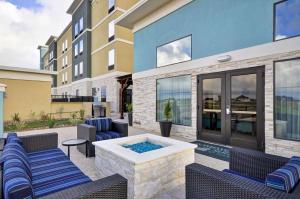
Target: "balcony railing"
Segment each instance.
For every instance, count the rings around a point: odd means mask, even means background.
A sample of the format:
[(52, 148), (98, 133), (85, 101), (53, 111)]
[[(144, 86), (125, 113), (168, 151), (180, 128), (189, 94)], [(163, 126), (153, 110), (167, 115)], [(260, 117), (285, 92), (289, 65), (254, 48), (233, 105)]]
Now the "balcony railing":
[(93, 102), (94, 98), (91, 96), (84, 96), (68, 95), (52, 95), (51, 97), (51, 101), (54, 102)]

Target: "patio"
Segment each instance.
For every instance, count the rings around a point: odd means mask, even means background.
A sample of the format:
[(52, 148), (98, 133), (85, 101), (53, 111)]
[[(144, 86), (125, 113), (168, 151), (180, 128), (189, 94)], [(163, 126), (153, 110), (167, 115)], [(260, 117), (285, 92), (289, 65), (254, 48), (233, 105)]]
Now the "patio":
[[(93, 180), (101, 179), (103, 177), (98, 173), (94, 162), (95, 158), (87, 158), (81, 153), (77, 151), (76, 147), (71, 147), (71, 161), (75, 164), (87, 175)], [(53, 132), (58, 132), (58, 138), (59, 148), (63, 150), (67, 155), (67, 148), (61, 145), (62, 141), (69, 139), (76, 138), (77, 134), (77, 127), (65, 127), (67, 128), (48, 129), (29, 131), (23, 132), (19, 132), (18, 135), (24, 135), (41, 134)], [(218, 170), (228, 169), (229, 165), (228, 162), (223, 161), (203, 155), (195, 153), (195, 162)], [(157, 195), (154, 199), (169, 199), (167, 198), (180, 199), (185, 198), (185, 188), (184, 184), (168, 192), (162, 192)], [(150, 133), (160, 135), (156, 132), (146, 132), (145, 130), (129, 127), (129, 136), (137, 135), (144, 133)], [(189, 142), (194, 140), (186, 140), (181, 137), (172, 136), (172, 138), (183, 141), (187, 141)]]

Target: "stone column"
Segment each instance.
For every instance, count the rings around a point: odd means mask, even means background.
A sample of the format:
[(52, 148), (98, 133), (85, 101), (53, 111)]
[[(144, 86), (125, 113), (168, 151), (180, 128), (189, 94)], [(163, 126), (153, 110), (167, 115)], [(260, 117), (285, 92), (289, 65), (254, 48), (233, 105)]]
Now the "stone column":
[(6, 89), (6, 85), (2, 84), (0, 84), (0, 138), (4, 137), (3, 136), (3, 122), (4, 116), (3, 118), (4, 112), (4, 105), (3, 107), (4, 101), (4, 94)]

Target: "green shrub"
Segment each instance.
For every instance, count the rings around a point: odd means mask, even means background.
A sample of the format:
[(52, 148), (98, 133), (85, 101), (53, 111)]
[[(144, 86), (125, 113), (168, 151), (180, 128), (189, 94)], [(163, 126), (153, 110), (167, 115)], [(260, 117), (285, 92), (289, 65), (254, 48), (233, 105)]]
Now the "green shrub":
[(41, 111), (40, 114), (40, 119), (44, 121), (48, 120), (49, 118), (48, 114), (47, 114), (43, 111)]
[(172, 106), (169, 98), (164, 108), (164, 115), (167, 121), (171, 121), (172, 119)]
[(80, 109), (79, 113), (80, 115), (80, 119), (83, 120), (85, 115), (85, 110), (84, 109)]
[(54, 128), (55, 124), (56, 124), (56, 120), (54, 119), (48, 119), (48, 127), (50, 128)]
[(130, 113), (132, 113), (133, 109), (133, 107), (132, 103), (127, 103), (129, 104), (126, 104), (127, 111)]
[(15, 123), (20, 123), (21, 122), (21, 118), (19, 113), (14, 113), (12, 116), (12, 121)]
[(16, 126), (16, 130), (18, 130), (19, 131), (24, 129), (25, 127), (25, 122), (22, 122), (20, 121), (15, 124)]
[(36, 112), (33, 112), (31, 109), (29, 116), (30, 120), (32, 121), (36, 120)]

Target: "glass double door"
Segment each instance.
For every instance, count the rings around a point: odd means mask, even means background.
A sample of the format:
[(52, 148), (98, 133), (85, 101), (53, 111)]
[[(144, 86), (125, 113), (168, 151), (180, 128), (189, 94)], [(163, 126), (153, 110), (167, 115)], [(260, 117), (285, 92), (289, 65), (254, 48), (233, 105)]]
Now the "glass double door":
[(197, 138), (203, 140), (247, 148), (264, 151), (264, 102), (263, 98), (264, 94), (264, 66), (250, 69), (231, 71), (211, 74), (201, 75), (198, 76), (198, 125)]

